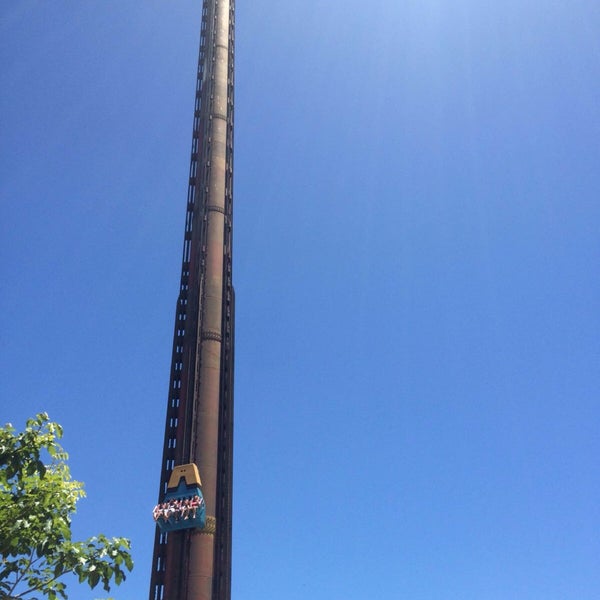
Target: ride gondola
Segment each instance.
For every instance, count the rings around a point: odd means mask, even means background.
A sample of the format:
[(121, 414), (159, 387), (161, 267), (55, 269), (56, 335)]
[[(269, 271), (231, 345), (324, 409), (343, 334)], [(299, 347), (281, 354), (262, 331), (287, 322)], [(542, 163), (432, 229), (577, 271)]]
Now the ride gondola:
[(206, 508), (201, 489), (201, 482), (197, 466), (193, 463), (175, 467), (170, 476), (162, 503), (157, 504), (153, 510), (153, 517), (161, 531), (166, 532), (192, 528), (204, 528), (206, 524)]

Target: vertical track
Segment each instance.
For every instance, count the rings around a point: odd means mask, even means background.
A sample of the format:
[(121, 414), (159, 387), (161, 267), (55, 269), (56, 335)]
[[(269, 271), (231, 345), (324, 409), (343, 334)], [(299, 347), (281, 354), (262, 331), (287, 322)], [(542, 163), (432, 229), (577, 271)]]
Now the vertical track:
[[(191, 462), (198, 464), (207, 500), (208, 515), (216, 517), (215, 535), (191, 529), (165, 534), (156, 529), (149, 600), (226, 600), (230, 599), (233, 423), (234, 293), (232, 281), (233, 133), (234, 41), (234, 0), (203, 0), (191, 154), (180, 286), (176, 307), (171, 367), (159, 490), (159, 502), (165, 492), (169, 476), (175, 465)], [(210, 446), (210, 439), (216, 440), (213, 450)]]
[(234, 0), (230, 0), (228, 38), (227, 109), (226, 177), (225, 188), (225, 212), (226, 218), (224, 250), (225, 254), (223, 277), (226, 294), (224, 306), (222, 329), (223, 333), (219, 446), (220, 451), (218, 488), (219, 492), (218, 505), (216, 510), (217, 524), (217, 533), (215, 543), (215, 579), (213, 585), (213, 600), (229, 600), (231, 596), (231, 561), (232, 515), (233, 435), (234, 333), (235, 296), (232, 280), (232, 256), (233, 234), (232, 226), (233, 204), (233, 146), (234, 124), (234, 60), (235, 38), (235, 11)]

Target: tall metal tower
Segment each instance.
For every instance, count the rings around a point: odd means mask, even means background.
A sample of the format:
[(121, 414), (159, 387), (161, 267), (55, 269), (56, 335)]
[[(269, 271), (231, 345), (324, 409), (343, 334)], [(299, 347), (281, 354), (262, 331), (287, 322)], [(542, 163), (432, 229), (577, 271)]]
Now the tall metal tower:
[(200, 42), (180, 288), (177, 300), (169, 390), (158, 502), (163, 502), (171, 475), (177, 466), (192, 463), (198, 467), (207, 517), (204, 527), (166, 531), (156, 528), (149, 600), (230, 600), (231, 556), (234, 326), (234, 292), (232, 284), (232, 222), (234, 79), (234, 0), (203, 0)]

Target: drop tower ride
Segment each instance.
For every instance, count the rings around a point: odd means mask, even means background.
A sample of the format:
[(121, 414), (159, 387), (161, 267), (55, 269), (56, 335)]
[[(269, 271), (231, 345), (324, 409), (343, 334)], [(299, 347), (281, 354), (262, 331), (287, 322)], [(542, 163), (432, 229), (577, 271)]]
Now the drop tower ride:
[(234, 323), (234, 291), (232, 283), (233, 100), (234, 88), (234, 0), (203, 0), (191, 154), (180, 287), (177, 299), (170, 378), (158, 503), (163, 506), (167, 492), (185, 490), (188, 480), (177, 475), (195, 464), (201, 483), (202, 510), (207, 514), (203, 526), (194, 525), (183, 512), (162, 522), (155, 534), (149, 600), (230, 600), (231, 573)]

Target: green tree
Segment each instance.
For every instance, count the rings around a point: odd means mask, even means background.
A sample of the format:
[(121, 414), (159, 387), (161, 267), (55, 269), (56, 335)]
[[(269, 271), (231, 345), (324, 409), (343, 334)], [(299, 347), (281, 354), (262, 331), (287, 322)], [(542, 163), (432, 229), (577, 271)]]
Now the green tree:
[(71, 515), (75, 512), (77, 501), (85, 495), (82, 483), (72, 479), (66, 462), (68, 456), (57, 441), (62, 437), (62, 426), (50, 421), (47, 414), (42, 413), (27, 421), (25, 431), (17, 434), (10, 423), (0, 429), (0, 599), (32, 599), (40, 595), (50, 600), (67, 599), (66, 584), (60, 579), (67, 573), (76, 573), (80, 582), (87, 582), (92, 589), (101, 582), (105, 591), (109, 591), (111, 582), (119, 585), (125, 578), (125, 569), (131, 571), (133, 564), (129, 551), (130, 541), (124, 538), (109, 538), (99, 535), (82, 542), (73, 542), (71, 534)]

